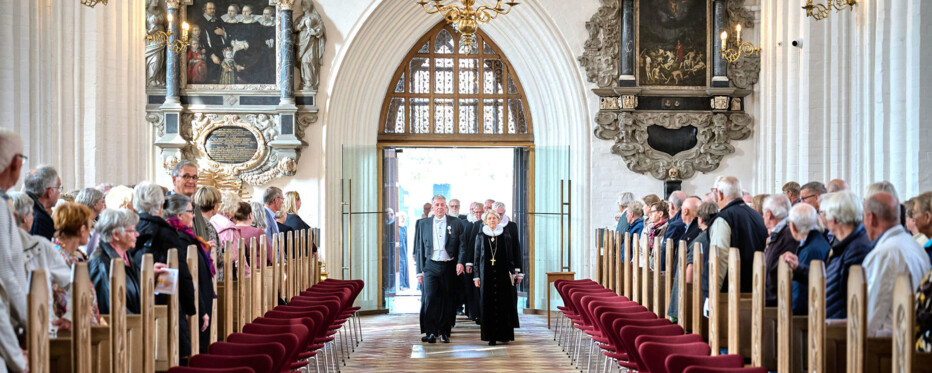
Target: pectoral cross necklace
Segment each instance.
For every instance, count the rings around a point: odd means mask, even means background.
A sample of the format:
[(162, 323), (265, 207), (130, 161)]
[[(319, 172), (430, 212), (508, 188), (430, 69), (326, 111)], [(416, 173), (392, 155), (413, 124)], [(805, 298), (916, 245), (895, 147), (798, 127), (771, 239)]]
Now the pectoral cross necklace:
[[(496, 261), (495, 257), (496, 257), (497, 252), (498, 248), (497, 247), (497, 243), (494, 236), (490, 238), (490, 246), (492, 253), (491, 265), (494, 266)], [(491, 244), (494, 243), (494, 246)]]

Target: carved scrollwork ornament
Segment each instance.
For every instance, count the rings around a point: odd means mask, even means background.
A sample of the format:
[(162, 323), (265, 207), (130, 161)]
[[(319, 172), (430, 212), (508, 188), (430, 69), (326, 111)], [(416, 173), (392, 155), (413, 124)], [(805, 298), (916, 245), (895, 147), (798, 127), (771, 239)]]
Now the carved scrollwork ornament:
[(293, 10), (293, 5), (294, 7), (295, 0), (278, 0), (278, 4), (281, 10)]
[(181, 5), (181, 0), (165, 0), (166, 4), (169, 9), (180, 9)]
[(146, 115), (146, 122), (156, 128), (157, 135), (158, 139), (165, 135), (165, 124), (163, 119), (163, 115), (159, 112), (148, 112)]
[(742, 89), (751, 89), (759, 80), (761, 68), (761, 57), (758, 55), (751, 55), (740, 58), (734, 62), (729, 64), (727, 71), (727, 75), (733, 86)]
[[(672, 168), (677, 170), (677, 179), (689, 179), (697, 172), (710, 172), (718, 168), (723, 157), (734, 152), (734, 146), (729, 142), (747, 139), (752, 133), (752, 121), (750, 116), (744, 112), (726, 113), (692, 112), (685, 113), (657, 112), (620, 112), (600, 111), (595, 118), (596, 126), (593, 133), (597, 138), (614, 141), (611, 152), (623, 157), (628, 168), (632, 171), (650, 175), (659, 180), (666, 180), (671, 177), (670, 172)], [(656, 125), (670, 129), (677, 129), (688, 126), (694, 126), (697, 130), (697, 143), (693, 148), (671, 155), (654, 149), (649, 145), (647, 128)]]
[(583, 54), (577, 58), (581, 66), (585, 68), (588, 82), (595, 83), (602, 89), (613, 86), (620, 73), (620, 45), (621, 35), (620, 0), (601, 0), (601, 6), (586, 24), (586, 28), (588, 32), (588, 38), (585, 43)]

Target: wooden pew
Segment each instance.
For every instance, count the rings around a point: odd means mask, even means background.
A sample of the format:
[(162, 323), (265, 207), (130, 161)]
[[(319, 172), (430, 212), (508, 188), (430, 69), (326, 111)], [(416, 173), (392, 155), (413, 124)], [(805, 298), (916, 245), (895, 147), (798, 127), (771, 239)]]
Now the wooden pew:
[(752, 276), (753, 276), (752, 285), (753, 290), (751, 304), (751, 335), (750, 339), (751, 351), (751, 365), (757, 367), (761, 367), (763, 363), (763, 334), (764, 312), (766, 289), (766, 270), (765, 255), (763, 251), (759, 251), (754, 253)]
[[(651, 271), (651, 287), (652, 299), (651, 304), (653, 307), (653, 311), (657, 316), (659, 318), (665, 318), (665, 312), (663, 309), (662, 291), (661, 264), (661, 243), (662, 237), (654, 237), (652, 254), (654, 267)], [(647, 267), (650, 267), (648, 262)]]
[(708, 341), (711, 348), (711, 355), (715, 356), (719, 354), (720, 348), (719, 308), (720, 306), (720, 286), (718, 278), (720, 269), (718, 262), (718, 246), (711, 246), (709, 252), (709, 263), (708, 286), (709, 289), (708, 300), (709, 313), (708, 318)]
[(623, 271), (622, 282), (623, 280), (623, 295), (631, 300), (632, 296), (632, 283), (633, 279), (632, 274), (632, 241), (632, 235), (629, 233), (625, 233), (623, 244), (623, 252), (624, 262), (622, 263)]
[[(212, 319), (210, 322), (210, 339), (209, 341), (211, 344), (218, 341), (218, 335), (220, 330), (219, 325), (219, 299), (218, 276), (214, 275), (212, 281), (213, 291), (217, 296), (212, 301)], [(211, 250), (210, 255), (212, 263), (218, 263), (217, 249)], [(217, 248), (221, 247), (219, 242)]]
[(597, 256), (595, 270), (596, 268), (596, 274), (595, 278), (597, 283), (604, 285), (603, 276), (603, 272), (602, 268), (604, 264), (603, 245), (602, 241), (604, 237), (603, 230), (602, 228), (595, 228), (595, 240)]
[(188, 323), (191, 347), (191, 356), (199, 354), (199, 333), (202, 322), (200, 315), (198, 276), (199, 275), (197, 246), (193, 245), (189, 245), (187, 249), (186, 260), (192, 278), (195, 309), (194, 315), (188, 316)]
[(641, 288), (640, 284), (641, 280), (641, 274), (642, 270), (640, 266), (640, 247), (639, 234), (634, 234), (630, 242), (632, 246), (631, 257), (630, 257), (632, 273), (631, 277), (632, 297), (631, 299), (635, 302), (641, 304)]
[(669, 301), (672, 295), (673, 261), (675, 247), (672, 239), (668, 239), (666, 249), (664, 254), (665, 256), (665, 260), (663, 276), (664, 280), (664, 290), (662, 298), (663, 302), (661, 309), (663, 313), (663, 317), (667, 319), (667, 311), (669, 307)]
[(247, 317), (246, 304), (248, 304), (245, 290), (246, 284), (245, 267), (248, 266), (245, 257), (246, 249), (245, 240), (240, 238), (238, 245), (239, 246), (238, 255), (238, 264), (236, 270), (237, 278), (234, 284), (235, 299), (236, 299), (233, 309), (233, 313), (236, 318), (236, 324), (235, 328), (236, 332), (242, 332), (242, 329), (246, 322)]
[(693, 258), (693, 275), (692, 296), (691, 300), (692, 306), (692, 320), (693, 325), (692, 332), (694, 334), (704, 335), (708, 332), (703, 327), (703, 323), (704, 319), (703, 314), (703, 295), (701, 287), (702, 274), (703, 270), (703, 254), (701, 250), (701, 244), (697, 243), (694, 245)]
[(143, 359), (142, 368), (142, 373), (154, 373), (156, 369), (156, 361), (155, 354), (157, 349), (156, 334), (157, 334), (155, 317), (156, 311), (154, 292), (155, 279), (154, 274), (154, 261), (152, 253), (143, 255), (140, 271), (140, 284), (141, 292), (140, 296), (141, 314)]
[(110, 296), (109, 300), (110, 310), (110, 361), (111, 367), (110, 371), (116, 373), (127, 372), (129, 368), (127, 350), (128, 342), (127, 337), (126, 296), (125, 265), (122, 259), (118, 258), (112, 258), (110, 265)]
[(223, 254), (224, 278), (221, 284), (217, 286), (218, 304), (219, 304), (218, 311), (218, 339), (225, 341), (228, 335), (235, 332), (234, 327), (234, 275), (237, 271), (233, 264), (232, 251), (233, 244), (239, 244), (232, 241), (228, 241), (224, 243), (225, 249)]
[[(809, 321), (807, 316), (793, 316), (792, 282), (793, 272), (784, 261), (780, 261), (778, 268), (777, 346), (777, 364), (779, 372), (803, 372), (808, 371), (808, 333)], [(820, 261), (812, 261), (811, 266), (821, 265)]]
[(893, 329), (892, 342), (893, 346), (892, 357), (893, 362), (892, 367), (892, 372), (932, 372), (932, 353), (920, 352), (915, 351), (915, 300), (908, 273), (900, 273), (897, 278), (894, 289), (893, 310)]
[(615, 236), (614, 231), (607, 229), (605, 231), (607, 237), (606, 242), (607, 270), (606, 279), (607, 283), (606, 287), (613, 291), (617, 291), (615, 277), (616, 272), (615, 267), (616, 260), (615, 249)]
[[(159, 341), (159, 350), (165, 351), (163, 355), (156, 354), (156, 371), (166, 371), (171, 367), (179, 365), (180, 361), (179, 330), (180, 321), (179, 320), (180, 315), (179, 296), (177, 290), (174, 294), (169, 295), (169, 302), (167, 307), (161, 308), (165, 311), (163, 318), (164, 322), (160, 323), (160, 307), (156, 307), (156, 327), (158, 331), (157, 341)], [(167, 259), (167, 267), (178, 270), (179, 264), (177, 249), (169, 249)], [(165, 350), (162, 350), (161, 346), (165, 346)]]
[(687, 246), (685, 241), (680, 241), (678, 247), (678, 251), (677, 255), (679, 259), (677, 264), (676, 273), (677, 280), (675, 285), (677, 289), (677, 323), (688, 333), (690, 329), (688, 328), (687, 323), (688, 318), (687, 316), (686, 295), (687, 291), (686, 272), (686, 250)]
[(280, 249), (281, 247), (279, 238), (281, 234), (271, 236), (272, 248), (272, 267), (270, 272), (271, 280), (270, 286), (271, 286), (269, 298), (268, 309), (272, 309), (278, 304), (277, 301), (280, 295), (281, 273), (281, 262), (282, 258)]
[(613, 261), (615, 268), (615, 289), (616, 295), (623, 296), (624, 280), (624, 266), (620, 259), (623, 252), (624, 237), (621, 233), (615, 230), (613, 250), (615, 255)]
[(47, 276), (45, 270), (34, 270), (29, 276), (27, 299), (27, 308), (29, 316), (27, 328), (27, 348), (29, 352), (28, 365), (32, 372), (45, 373), (50, 372), (49, 361), (49, 319), (51, 311), (49, 305), (50, 291)]

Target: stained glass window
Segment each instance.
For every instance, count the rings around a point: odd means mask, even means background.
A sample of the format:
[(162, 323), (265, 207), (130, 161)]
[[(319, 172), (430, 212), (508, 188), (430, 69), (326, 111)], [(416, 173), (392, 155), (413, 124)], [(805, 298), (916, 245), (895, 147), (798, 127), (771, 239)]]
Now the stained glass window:
[(393, 77), (383, 106), (380, 136), (389, 134), (391, 139), (398, 139), (397, 135), (442, 135), (465, 141), (479, 140), (481, 135), (504, 136), (520, 136), (521, 141), (532, 141), (532, 128), (525, 97), (519, 79), (502, 51), (480, 30), (476, 35), (479, 46), (475, 51), (462, 48), (459, 44), (459, 34), (449, 25), (441, 23), (425, 35), (416, 43)]

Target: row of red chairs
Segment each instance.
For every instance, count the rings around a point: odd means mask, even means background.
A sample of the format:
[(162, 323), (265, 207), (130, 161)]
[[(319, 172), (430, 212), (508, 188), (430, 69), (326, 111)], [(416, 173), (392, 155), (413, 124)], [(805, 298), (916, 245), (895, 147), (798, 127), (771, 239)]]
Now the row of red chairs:
[(582, 345), (589, 339), (586, 371), (592, 370), (593, 345), (601, 351), (602, 358), (596, 360), (597, 371), (602, 360), (602, 370), (636, 371), (643, 373), (702, 373), (721, 372), (766, 373), (764, 368), (744, 368), (744, 358), (739, 355), (727, 355), (711, 356), (711, 348), (700, 335), (686, 334), (682, 327), (658, 316), (641, 305), (615, 293), (592, 280), (557, 280), (554, 284), (565, 305), (558, 307), (562, 315), (554, 332), (554, 338), (567, 353), (575, 367), (579, 370), (581, 363)]
[(348, 356), (362, 340), (361, 328), (358, 315), (359, 307), (354, 307), (353, 303), (364, 287), (363, 280), (343, 280), (327, 279), (292, 298), (287, 305), (280, 305), (242, 327), (242, 332), (229, 334), (223, 342), (216, 342), (210, 345), (208, 353), (194, 356), (189, 360), (189, 367), (172, 367), (168, 373), (285, 373), (300, 370), (310, 371), (309, 363), (313, 359), (316, 370), (320, 372), (319, 356), (323, 356), (326, 371), (339, 372), (339, 362), (345, 366)]

